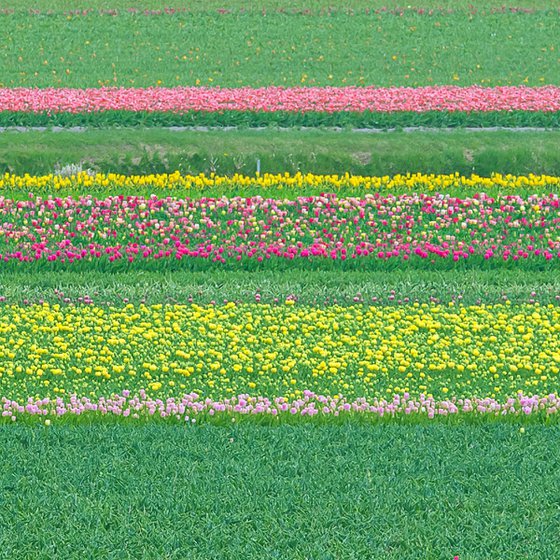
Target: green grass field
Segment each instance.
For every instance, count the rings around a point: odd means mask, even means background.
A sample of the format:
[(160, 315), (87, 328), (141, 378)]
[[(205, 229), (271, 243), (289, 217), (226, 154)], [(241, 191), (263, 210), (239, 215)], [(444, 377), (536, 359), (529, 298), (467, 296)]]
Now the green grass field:
[(110, 129), (81, 132), (7, 132), (0, 134), (0, 172), (47, 174), (54, 171), (56, 164), (82, 163), (84, 167), (97, 171), (136, 174), (172, 172), (178, 170), (184, 173), (255, 174), (257, 161), (261, 160), (261, 172), (280, 173), (310, 172), (318, 174), (349, 173), (359, 175), (390, 175), (409, 172), (478, 174), (484, 176), (497, 172), (523, 175), (528, 173), (560, 175), (560, 131), (528, 132), (499, 131), (491, 132), (471, 132), (460, 130), (437, 132), (410, 132), (364, 133), (347, 131), (309, 130), (274, 130), (188, 131), (176, 132), (154, 129)]
[(560, 549), (560, 505), (557, 495), (557, 473), (560, 466), (559, 428), (531, 424), (521, 434), (519, 424), (455, 425), (436, 424), (419, 426), (284, 426), (276, 428), (149, 425), (135, 428), (119, 425), (56, 427), (0, 427), (0, 558), (39, 559), (143, 558), (172, 559), (286, 558), (301, 559), (369, 558), (374, 559), (451, 559), (457, 554), (461, 560), (544, 559), (554, 558)]
[(62, 14), (35, 16), (19, 13), (0, 16), (0, 84), (5, 87), (97, 87), (101, 85), (134, 87), (191, 85), (222, 86), (318, 86), (335, 85), (415, 86), (445, 84), (461, 85), (480, 84), (486, 86), (560, 84), (560, 19), (556, 12), (489, 14), (454, 13), (449, 15), (428, 16), (407, 12), (403, 16), (357, 13), (352, 16), (342, 13), (314, 16), (252, 12), (226, 14), (200, 12), (155, 18), (125, 14), (115, 17), (93, 14), (71, 18)]
[(466, 304), (503, 302), (504, 295), (513, 303), (536, 301), (542, 304), (554, 303), (560, 294), (560, 279), (556, 271), (540, 272), (529, 272), (521, 270), (467, 271), (458, 274), (454, 271), (410, 271), (400, 270), (371, 273), (358, 271), (349, 271), (342, 276), (337, 272), (292, 270), (288, 272), (270, 271), (256, 273), (244, 272), (187, 272), (163, 273), (151, 272), (117, 273), (91, 271), (87, 274), (71, 272), (42, 273), (0, 273), (0, 294), (9, 303), (37, 303), (41, 301), (62, 303), (67, 299), (74, 304), (87, 295), (99, 304), (121, 305), (128, 302), (138, 304), (143, 301), (148, 304), (167, 303), (187, 303), (191, 297), (196, 304), (208, 304), (213, 301), (220, 304), (225, 300), (253, 303), (258, 293), (263, 303), (283, 302), (288, 296), (295, 295), (300, 303), (322, 305), (336, 303), (343, 305), (361, 302), (368, 304), (396, 304), (408, 297), (409, 301), (430, 302), (432, 298), (445, 302), (453, 298)]
[(513, 111), (509, 112), (498, 111), (478, 112), (433, 111), (419, 112), (409, 111), (387, 112), (366, 111), (362, 112), (294, 112), (282, 111), (266, 112), (224, 111), (216, 112), (200, 111), (174, 112), (110, 110), (78, 113), (56, 112), (52, 113), (44, 112), (34, 113), (22, 111), (0, 111), (0, 128), (9, 130), (23, 127), (28, 129), (53, 128), (168, 128), (177, 129), (183, 127), (199, 130), (218, 127), (239, 128), (320, 128), (365, 129), (383, 131), (416, 128), (473, 128), (478, 129), (511, 128), (555, 129), (560, 128), (560, 112)]
[[(202, 12), (227, 8), (249, 10), (276, 9), (315, 10), (319, 9), (332, 8), (334, 4), (329, 0), (255, 0), (208, 0), (198, 3), (185, 0), (172, 1), (167, 4), (157, 0), (35, 0), (24, 5), (16, 0), (3, 0), (1, 8), (23, 11), (31, 9), (61, 11), (76, 9), (115, 9), (120, 10), (129, 8), (144, 9), (161, 9), (165, 6), (176, 8), (184, 8), (196, 12)], [(555, 6), (545, 0), (524, 0), (517, 2), (505, 3), (501, 0), (424, 0), (413, 5), (425, 8), (438, 8), (468, 11), (473, 7), (477, 9), (503, 8), (504, 5), (529, 9), (549, 10)], [(349, 9), (373, 9), (386, 8), (393, 9), (406, 7), (410, 4), (397, 0), (348, 0), (344, 6)]]
[[(0, 560), (76, 559), (233, 560), (244, 559), (549, 560), (560, 556), (558, 477), (560, 470), (560, 423), (540, 413), (519, 417), (386, 418), (289, 416), (276, 424), (268, 417), (201, 415), (195, 423), (157, 417), (121, 418), (92, 413), (48, 419), (19, 413), (0, 418)], [(162, 9), (160, 0), (0, 0), (0, 87), (299, 86), (560, 85), (560, 5), (544, 0), (511, 0), (509, 4), (535, 13), (500, 12), (506, 0), (349, 0), (333, 10), (331, 0), (170, 0), (169, 5), (187, 12), (158, 16), (129, 13), (129, 8)], [(119, 314), (127, 304), (222, 304), (226, 301), (278, 304), (295, 295), (295, 312), (338, 304), (391, 306), (414, 302), (474, 305), (512, 302), (515, 326), (539, 327), (537, 343), (515, 331), (493, 346), (484, 336), (496, 323), (476, 316), (471, 335), (495, 352), (527, 353), (526, 390), (557, 389), (554, 362), (539, 386), (536, 364), (556, 343), (552, 319), (543, 335), (548, 309), (514, 304), (559, 305), (560, 281), (556, 261), (544, 265), (534, 260), (515, 265), (479, 259), (464, 264), (419, 262), (355, 265), (311, 263), (306, 269), (244, 261), (228, 268), (199, 261), (96, 264), (4, 263), (0, 272), (0, 314), (5, 347), (0, 349), (3, 395), (56, 395), (71, 371), (36, 370), (59, 351), (44, 332), (60, 328), (55, 339), (72, 355), (120, 324), (107, 319), (88, 340), (83, 327), (63, 331), (63, 315), (79, 314), (92, 298), (91, 324), (114, 306)], [(109, 114), (88, 117), (2, 114), (0, 125), (87, 125), (86, 132), (0, 132), (0, 173), (48, 174), (68, 164), (119, 174), (181, 173), (254, 174), (259, 160), (261, 172), (372, 175), (405, 173), (560, 174), (560, 130), (526, 131), (352, 132), (349, 127), (454, 126), (529, 126), (558, 128), (557, 115), (495, 115), (459, 114), (378, 117), (381, 123), (360, 125), (360, 116), (277, 115), (279, 123), (265, 116), (220, 115), (218, 125), (262, 126), (263, 130), (158, 131), (168, 116)], [(158, 343), (157, 375), (180, 344), (165, 346), (165, 337), (144, 344), (132, 357), (143, 367)], [(169, 191), (178, 196), (263, 194), (257, 190)], [(29, 304), (60, 304), (63, 313), (34, 316)], [(410, 4), (436, 13), (373, 13), (379, 7), (391, 10)], [(446, 350), (446, 337), (418, 345), (421, 352)], [(502, 382), (489, 376), (473, 386), (486, 394)], [(190, 380), (188, 388), (210, 387), (208, 371)], [(77, 379), (75, 387), (96, 386), (97, 370)], [(106, 363), (100, 342), (84, 362)], [(319, 194), (318, 190), (281, 190), (277, 197)], [(463, 348), (465, 361), (477, 362), (470, 338)], [(324, 392), (340, 390), (343, 373), (333, 383), (321, 381)], [(213, 115), (201, 114), (187, 124), (212, 125)], [(419, 356), (410, 336), (402, 357)], [(25, 200), (29, 192), (4, 190), (1, 195)], [(156, 189), (148, 188), (109, 194), (149, 195)], [(449, 195), (473, 195), (472, 191), (450, 190)], [(318, 128), (326, 125), (342, 126), (340, 132)], [(53, 196), (85, 194), (69, 189)], [(280, 130), (275, 125), (316, 128)], [(44, 372), (52, 388), (39, 385)], [(76, 17), (67, 10), (92, 10)], [(224, 349), (233, 329), (224, 334)], [(115, 18), (102, 10), (118, 10)], [(110, 191), (93, 190), (95, 197)]]

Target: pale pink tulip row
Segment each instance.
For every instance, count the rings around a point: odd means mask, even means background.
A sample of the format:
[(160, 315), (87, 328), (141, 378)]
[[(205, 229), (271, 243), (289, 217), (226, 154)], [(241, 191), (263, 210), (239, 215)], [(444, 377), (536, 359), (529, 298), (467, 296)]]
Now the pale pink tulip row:
[(169, 88), (116, 88), (62, 89), (0, 88), (0, 111), (49, 112), (65, 112), (74, 113), (119, 110), (142, 112), (228, 111), (289, 112), (308, 112), (313, 111), (330, 113), (343, 111), (362, 112), (366, 111), (383, 112), (409, 111), (414, 112), (439, 111), (540, 111), (549, 112), (560, 111), (560, 86), (532, 87), (479, 87), (435, 86), (418, 88), (332, 87), (306, 87), (224, 88), (185, 87)]
[(430, 419), (438, 417), (464, 415), (492, 417), (521, 417), (541, 414), (547, 417), (557, 414), (560, 410), (560, 396), (553, 394), (546, 396), (527, 396), (520, 393), (501, 402), (489, 397), (439, 400), (423, 395), (413, 398), (407, 392), (403, 395), (394, 395), (392, 399), (375, 398), (370, 401), (364, 398), (349, 400), (340, 395), (336, 397), (319, 395), (311, 391), (304, 391), (301, 398), (290, 400), (284, 397), (271, 398), (244, 394), (219, 401), (208, 398), (203, 398), (194, 392), (177, 397), (160, 398), (149, 396), (145, 390), (140, 390), (137, 395), (131, 395), (130, 391), (124, 389), (121, 394), (94, 399), (72, 395), (66, 398), (59, 397), (55, 399), (30, 397), (25, 404), (3, 397), (0, 401), (1, 417), (16, 421), (18, 417), (74, 417), (95, 413), (102, 416), (130, 418), (165, 418), (195, 422), (197, 417), (234, 416), (305, 417), (335, 417), (356, 414), (374, 419), (386, 417), (390, 418), (407, 416)]

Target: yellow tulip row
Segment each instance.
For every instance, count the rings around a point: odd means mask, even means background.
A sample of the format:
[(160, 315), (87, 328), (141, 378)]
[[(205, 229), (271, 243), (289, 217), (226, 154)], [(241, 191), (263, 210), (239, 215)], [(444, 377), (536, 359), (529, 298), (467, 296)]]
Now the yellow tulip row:
[(500, 398), (523, 392), (545, 394), (557, 390), (560, 367), (560, 308), (553, 305), (494, 305), (466, 306), (416, 304), (396, 307), (332, 306), (319, 308), (298, 305), (290, 301), (284, 304), (168, 305), (110, 307), (49, 305), (4, 305), (0, 317), (0, 395), (21, 400), (72, 393), (89, 397), (142, 388), (162, 397), (193, 391), (216, 400), (243, 393), (296, 398), (306, 389), (322, 394), (374, 398), (403, 393), (432, 395), (437, 398), (484, 396)]
[(164, 190), (205, 190), (220, 187), (256, 188), (265, 190), (298, 189), (323, 187), (335, 190), (341, 189), (384, 190), (399, 190), (444, 191), (455, 188), (464, 188), (478, 191), (496, 188), (507, 190), (529, 189), (538, 190), (555, 188), (560, 185), (560, 176), (534, 175), (520, 176), (495, 174), (489, 177), (481, 177), (476, 175), (462, 176), (457, 173), (448, 175), (424, 174), (413, 174), (375, 177), (343, 175), (285, 174), (267, 174), (252, 176), (237, 174), (231, 177), (214, 175), (183, 175), (178, 172), (167, 174), (135, 175), (129, 176), (111, 173), (107, 174), (91, 174), (81, 172), (71, 176), (61, 176), (53, 174), (41, 176), (4, 174), (0, 179), (0, 190), (24, 189), (38, 191), (52, 189), (56, 191), (68, 189), (89, 189), (100, 188), (115, 192), (125, 188), (141, 188), (146, 187)]

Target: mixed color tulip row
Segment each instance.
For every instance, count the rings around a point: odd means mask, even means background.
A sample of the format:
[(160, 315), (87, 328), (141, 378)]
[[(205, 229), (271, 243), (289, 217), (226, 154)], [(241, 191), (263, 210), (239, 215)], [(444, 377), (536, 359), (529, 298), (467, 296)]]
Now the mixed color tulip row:
[(178, 112), (198, 111), (209, 112), (237, 111), (264, 112), (286, 111), (291, 112), (396, 112), (461, 111), (465, 112), (512, 111), (532, 111), (553, 112), (560, 111), (560, 87), (554, 86), (535, 87), (509, 86), (488, 88), (484, 87), (433, 86), (416, 88), (334, 87), (314, 87), (216, 88), (194, 87), (158, 88), (99, 88), (79, 89), (57, 88), (40, 89), (26, 88), (0, 88), (0, 111), (17, 112), (64, 112), (75, 113), (105, 111)]
[(235, 421), (237, 417), (267, 417), (282, 420), (289, 418), (331, 418), (360, 417), (364, 419), (390, 419), (408, 417), (419, 419), (431, 419), (447, 417), (490, 417), (499, 418), (534, 417), (555, 418), (560, 410), (560, 397), (554, 393), (544, 396), (519, 394), (501, 401), (491, 398), (474, 398), (437, 400), (421, 394), (415, 399), (408, 394), (396, 395), (391, 399), (373, 399), (359, 398), (351, 401), (340, 395), (335, 397), (322, 395), (305, 390), (301, 397), (293, 400), (283, 397), (272, 398), (243, 394), (219, 401), (201, 397), (195, 392), (164, 399), (150, 397), (144, 389), (133, 395), (126, 389), (119, 394), (106, 397), (91, 398), (75, 396), (48, 398), (29, 398), (25, 401), (20, 402), (4, 397), (0, 399), (1, 420), (14, 422), (40, 417), (48, 427), (54, 418), (76, 418), (89, 416), (137, 419), (159, 418), (191, 423), (223, 419)]
[(97, 397), (129, 390), (136, 393), (144, 388), (153, 398), (164, 399), (193, 391), (203, 397), (219, 401), (244, 393), (292, 399), (301, 398), (305, 389), (334, 397), (341, 394), (351, 399), (380, 399), (397, 394), (424, 394), (435, 399), (483, 397), (498, 399), (530, 391), (545, 394), (557, 391), (560, 372), (560, 306), (531, 304), (460, 305), (414, 304), (400, 306), (332, 305), (321, 307), (300, 304), (287, 297), (282, 305), (229, 303), (216, 305), (173, 304), (101, 306), (47, 304), (26, 306), (2, 304), (0, 319), (0, 395), (19, 402), (75, 394), (80, 397)]
[(522, 263), (527, 260), (556, 263), (560, 258), (560, 198), (558, 194), (522, 196), (478, 194), (465, 199), (441, 194), (415, 194), (387, 195), (376, 192), (362, 197), (341, 197), (335, 194), (287, 199), (265, 198), (261, 196), (186, 199), (131, 196), (110, 196), (100, 200), (90, 195), (78, 197), (35, 197), (18, 201), (0, 198), (0, 258), (4, 262), (110, 263), (114, 262), (181, 261), (185, 267), (195, 266), (194, 261), (204, 261), (220, 265), (250, 262), (295, 263), (299, 266), (311, 263), (355, 261), (360, 264), (417, 261), (475, 262)]

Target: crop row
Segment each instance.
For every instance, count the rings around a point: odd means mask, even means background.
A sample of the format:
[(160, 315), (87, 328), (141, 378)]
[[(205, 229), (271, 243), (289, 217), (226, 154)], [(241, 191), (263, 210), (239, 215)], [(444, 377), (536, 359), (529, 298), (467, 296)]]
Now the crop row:
[(555, 264), (560, 258), (560, 199), (558, 195), (538, 196), (501, 195), (494, 198), (481, 193), (464, 199), (444, 195), (408, 194), (395, 196), (376, 193), (360, 198), (331, 195), (300, 197), (294, 200), (253, 197), (183, 199), (112, 196), (100, 200), (89, 195), (78, 198), (32, 198), (20, 201), (0, 200), (0, 257), (4, 262), (27, 263), (47, 262), (73, 265), (77, 263), (107, 266), (115, 262), (179, 261), (187, 268), (196, 267), (196, 261), (225, 265), (270, 262), (274, 267), (279, 260), (289, 266), (351, 261), (361, 266), (390, 267), (389, 263), (424, 262), (429, 265), (442, 260), (452, 266), (458, 262), (522, 263), (526, 261)]
[(105, 396), (127, 390), (136, 395), (144, 388), (151, 398), (165, 399), (193, 392), (216, 401), (242, 394), (300, 399), (306, 390), (333, 397), (377, 399), (409, 394), (416, 398), (422, 394), (438, 399), (465, 398), (489, 398), (503, 400), (521, 393), (545, 395), (557, 391), (560, 368), (560, 308), (556, 305), (481, 305), (477, 306), (414, 304), (400, 307), (350, 306), (307, 307), (288, 300), (282, 305), (251, 304), (197, 305), (131, 305), (107, 308), (90, 305), (3, 305), (0, 320), (0, 395), (19, 402), (75, 394), (82, 398)]
[(115, 418), (126, 418), (134, 420), (157, 419), (167, 419), (194, 424), (198, 421), (224, 420), (234, 422), (237, 418), (250, 417), (259, 419), (286, 420), (306, 418), (328, 419), (339, 418), (343, 420), (348, 418), (373, 420), (410, 418), (416, 420), (449, 417), (475, 417), (498, 418), (539, 417), (548, 420), (557, 419), (560, 408), (560, 397), (552, 393), (546, 396), (520, 394), (503, 400), (476, 397), (460, 399), (454, 398), (438, 400), (422, 394), (415, 398), (406, 393), (389, 398), (360, 398), (349, 400), (342, 396), (326, 396), (305, 390), (300, 398), (294, 399), (283, 397), (271, 398), (246, 394), (237, 395), (221, 400), (203, 399), (195, 392), (163, 399), (151, 396), (152, 391), (140, 389), (137, 394), (128, 390), (106, 397), (91, 398), (72, 395), (53, 398), (30, 398), (21, 402), (3, 397), (0, 401), (0, 421), (16, 422), (18, 418), (23, 420), (40, 419), (48, 426), (54, 418), (75, 419), (80, 417)]
[(17, 273), (5, 271), (0, 274), (0, 302), (13, 304), (28, 305), (47, 302), (67, 305), (88, 304), (106, 307), (125, 304), (194, 303), (201, 305), (225, 304), (229, 302), (283, 305), (286, 299), (294, 300), (298, 305), (321, 307), (337, 304), (342, 306), (355, 305), (398, 306), (416, 303), (479, 305), (509, 302), (513, 304), (560, 304), (560, 276), (555, 268), (537, 273), (516, 268), (484, 270), (476, 269), (464, 271), (404, 270), (377, 271), (375, 275), (365, 271), (315, 271), (290, 269), (285, 271), (266, 270), (256, 274), (244, 271), (215, 270), (211, 273), (205, 272), (180, 271), (162, 275), (161, 271), (147, 272), (143, 270), (107, 274), (102, 271), (75, 272), (71, 270), (62, 272), (24, 269)]
[(319, 189), (323, 192), (355, 193), (392, 192), (427, 192), (442, 193), (458, 189), (468, 190), (474, 193), (497, 190), (502, 192), (531, 191), (535, 193), (555, 193), (560, 185), (560, 177), (556, 176), (531, 174), (524, 176), (493, 174), (488, 178), (476, 175), (464, 176), (457, 173), (445, 175), (415, 173), (379, 176), (329, 175), (321, 175), (297, 173), (259, 174), (255, 176), (236, 174), (229, 176), (210, 174), (189, 175), (178, 172), (167, 174), (131, 175), (76, 172), (69, 176), (60, 174), (36, 175), (16, 175), (7, 173), (0, 176), (0, 191), (9, 194), (33, 193), (38, 194), (78, 193), (115, 194), (135, 193), (149, 189), (161, 194), (196, 196), (217, 193), (234, 195), (238, 192), (252, 189), (264, 195), (296, 190), (305, 195), (306, 191)]
[(358, 87), (314, 87), (214, 88), (200, 87), (152, 88), (88, 88), (84, 89), (56, 88), (39, 89), (31, 88), (0, 88), (0, 111), (88, 113), (94, 111), (114, 111), (171, 112), (206, 111), (211, 112), (234, 111), (273, 112), (277, 111), (298, 112), (322, 112), (331, 113), (345, 111), (357, 112), (370, 111), (380, 112), (473, 111), (536, 111), (553, 112), (560, 111), (560, 87), (554, 86), (532, 87), (480, 87), (435, 86), (414, 88), (401, 87), (393, 88)]
[(115, 110), (73, 113), (65, 112), (47, 112), (8, 111), (0, 109), (0, 127), (87, 127), (91, 128), (114, 127), (234, 127), (244, 128), (271, 127), (326, 127), (388, 130), (409, 127), (444, 128), (489, 128), (493, 127), (512, 128), (560, 128), (560, 111), (528, 111), (524, 110), (498, 111), (397, 111), (390, 112), (365, 110), (360, 112), (350, 111), (327, 112), (315, 111), (298, 112), (278, 110), (273, 112), (228, 110), (219, 111), (192, 110), (181, 112)]

